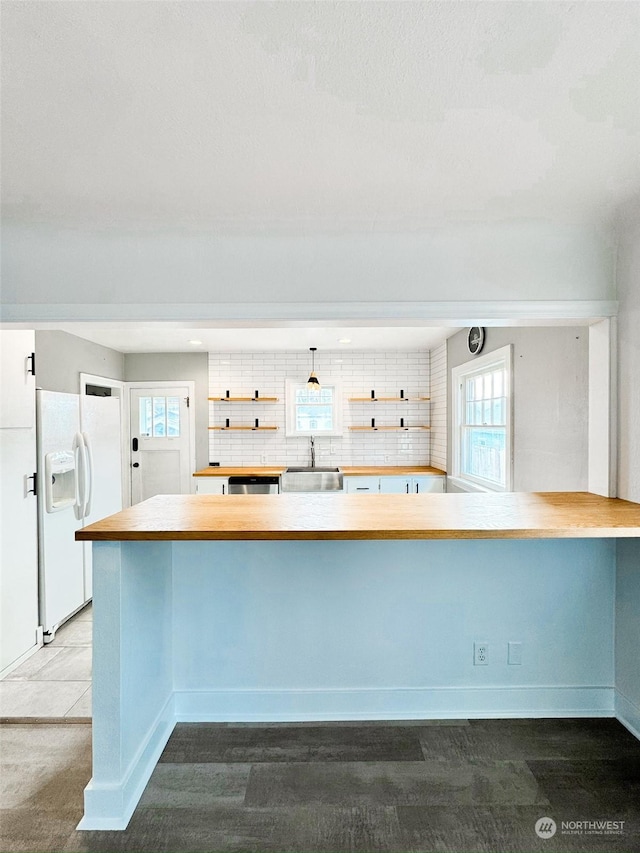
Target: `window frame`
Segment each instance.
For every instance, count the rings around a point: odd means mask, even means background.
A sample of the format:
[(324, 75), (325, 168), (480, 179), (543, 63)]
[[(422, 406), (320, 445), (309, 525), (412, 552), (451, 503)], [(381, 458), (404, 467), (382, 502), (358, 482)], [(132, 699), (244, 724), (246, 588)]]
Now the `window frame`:
[[(504, 492), (513, 491), (513, 346), (510, 344), (486, 354), (477, 357), (453, 368), (451, 372), (452, 392), (452, 460), (453, 466), (452, 476), (462, 487), (470, 490)], [(466, 410), (464, 394), (464, 388), (466, 380), (480, 374), (486, 373), (501, 367), (505, 372), (506, 410), (505, 427), (505, 484), (499, 485), (486, 479), (472, 475), (462, 470), (464, 431), (466, 424)]]
[(287, 437), (307, 437), (311, 436), (320, 437), (343, 436), (342, 399), (342, 388), (340, 380), (329, 378), (323, 378), (322, 388), (334, 388), (332, 407), (333, 411), (333, 430), (300, 430), (296, 428), (296, 413), (295, 392), (299, 389), (307, 389), (307, 383), (287, 378), (285, 392), (286, 408), (285, 429)]

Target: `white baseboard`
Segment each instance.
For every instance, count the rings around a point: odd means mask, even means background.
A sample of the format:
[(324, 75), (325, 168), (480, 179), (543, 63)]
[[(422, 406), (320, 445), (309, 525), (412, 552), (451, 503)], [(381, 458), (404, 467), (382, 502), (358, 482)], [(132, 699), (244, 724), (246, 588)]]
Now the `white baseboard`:
[(640, 740), (640, 708), (627, 697), (618, 690), (615, 690), (615, 707), (616, 717), (634, 736)]
[(250, 722), (411, 719), (530, 717), (614, 717), (614, 691), (612, 687), (553, 687), (450, 688), (303, 690), (261, 690), (175, 691), (175, 718), (182, 722)]
[(41, 628), (40, 633), (36, 632), (36, 644), (30, 648), (19, 657), (0, 671), (0, 681), (2, 680), (26, 661), (38, 651), (43, 645)]
[(174, 697), (171, 695), (151, 726), (142, 746), (131, 761), (121, 780), (113, 783), (96, 783), (91, 779), (84, 792), (85, 814), (76, 828), (80, 830), (125, 830), (163, 750), (175, 726)]

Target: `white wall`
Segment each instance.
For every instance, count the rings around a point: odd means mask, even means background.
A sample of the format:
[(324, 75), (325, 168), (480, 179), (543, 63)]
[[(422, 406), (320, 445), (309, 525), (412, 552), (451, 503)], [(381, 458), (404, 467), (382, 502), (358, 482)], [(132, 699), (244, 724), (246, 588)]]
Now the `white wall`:
[[(396, 300), (422, 302), (478, 300), (609, 300), (615, 297), (613, 253), (606, 236), (590, 228), (532, 223), (504, 224), (451, 226), (415, 233), (290, 235), (284, 232), (258, 235), (137, 231), (90, 231), (83, 227), (65, 229), (42, 225), (5, 224), (2, 233), (2, 299), (7, 320), (45, 319), (33, 316), (36, 306), (46, 306), (49, 319), (70, 319), (74, 314), (97, 320), (124, 316), (132, 318), (139, 305), (148, 320), (160, 315), (162, 304), (199, 303), (204, 307), (218, 304), (387, 302)], [(78, 311), (81, 306), (103, 306), (98, 310)]]
[(124, 377), (124, 358), (123, 354), (109, 348), (61, 331), (36, 331), (35, 338), (37, 375), (36, 380), (37, 387), (46, 390), (77, 394), (80, 390), (80, 372), (87, 373), (121, 381)]
[(618, 329), (618, 397), (619, 401), (618, 416), (619, 433), (618, 438), (619, 457), (618, 474), (618, 491), (620, 498), (640, 502), (640, 281), (640, 213), (637, 221), (635, 227), (630, 224), (622, 235), (618, 261), (618, 294), (619, 306)]
[[(514, 491), (578, 491), (587, 489), (588, 461), (588, 330), (583, 327), (539, 327), (535, 328), (487, 328), (483, 355), (508, 344), (513, 344), (514, 422), (513, 431)], [(472, 360), (467, 348), (467, 331), (463, 330), (447, 340), (449, 380), (452, 368)], [(450, 404), (449, 429), (448, 472), (452, 472), (451, 419)]]
[[(425, 351), (320, 352), (316, 354), (316, 372), (321, 383), (334, 379), (341, 380), (343, 396), (343, 437), (316, 437), (316, 465), (429, 465), (429, 431), (391, 432), (351, 432), (349, 425), (368, 425), (373, 417), (378, 425), (398, 423), (401, 416), (407, 424), (429, 424), (429, 403), (357, 403), (347, 401), (350, 396), (370, 396), (372, 389), (380, 396), (399, 396), (401, 390), (408, 396), (415, 397), (429, 394), (429, 352)], [(228, 389), (231, 396), (250, 396), (258, 389), (260, 396), (278, 396), (278, 403), (252, 404), (210, 403), (210, 425), (223, 425), (227, 416), (233, 425), (250, 424), (257, 417), (262, 425), (277, 425), (278, 432), (231, 432), (209, 431), (210, 460), (226, 465), (249, 465), (272, 464), (309, 465), (309, 438), (286, 437), (285, 432), (285, 387), (287, 378), (305, 382), (312, 366), (310, 352), (209, 353), (209, 396), (224, 396)]]
[[(620, 498), (640, 502), (640, 340), (638, 333), (640, 322), (640, 211), (636, 212), (621, 231), (618, 265), (618, 296), (620, 307), (618, 326), (618, 391), (619, 399), (618, 422), (618, 493)], [(616, 680), (618, 712), (640, 737), (640, 540), (618, 542), (617, 555), (616, 601)]]

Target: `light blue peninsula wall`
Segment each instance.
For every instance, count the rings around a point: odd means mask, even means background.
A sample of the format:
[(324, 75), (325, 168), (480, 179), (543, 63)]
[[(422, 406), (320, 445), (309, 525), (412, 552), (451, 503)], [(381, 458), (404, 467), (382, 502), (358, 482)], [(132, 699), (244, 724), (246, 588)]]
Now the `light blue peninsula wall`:
[[(255, 541), (94, 542), (94, 642), (95, 668), (93, 777), (86, 791), (82, 829), (124, 829), (176, 721), (195, 720), (300, 720), (514, 716), (612, 716), (614, 712), (614, 619), (616, 544), (606, 539), (471, 540)], [(473, 641), (489, 642), (489, 666), (473, 666)], [(507, 664), (507, 642), (523, 642), (522, 665)]]

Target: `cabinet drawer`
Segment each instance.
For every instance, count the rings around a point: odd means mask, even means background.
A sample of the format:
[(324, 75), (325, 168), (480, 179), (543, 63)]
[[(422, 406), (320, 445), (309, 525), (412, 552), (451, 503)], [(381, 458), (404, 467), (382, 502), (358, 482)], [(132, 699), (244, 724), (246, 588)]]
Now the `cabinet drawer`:
[(355, 476), (353, 477), (344, 477), (344, 488), (347, 493), (363, 494), (364, 493), (379, 493), (379, 477), (361, 476)]

